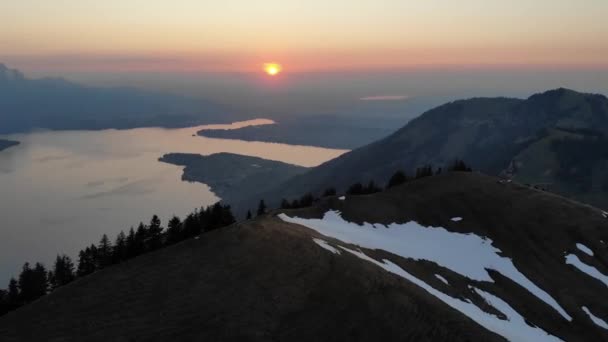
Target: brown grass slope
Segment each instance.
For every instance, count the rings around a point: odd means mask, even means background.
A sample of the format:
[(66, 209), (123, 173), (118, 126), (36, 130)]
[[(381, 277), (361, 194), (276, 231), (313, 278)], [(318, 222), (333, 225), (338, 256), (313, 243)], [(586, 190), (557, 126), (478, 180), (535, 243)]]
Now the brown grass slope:
[[(502, 340), (416, 286), (348, 253), (335, 255), (315, 244), (311, 238), (322, 236), (306, 227), (286, 223), (271, 214), (201, 236), (90, 275), (0, 319), (0, 341), (197, 341), (202, 340), (297, 341), (312, 340), (485, 341)], [(490, 272), (495, 282), (477, 282), (431, 262), (402, 258), (381, 250), (362, 250), (376, 260), (389, 259), (436, 289), (454, 297), (465, 298), (492, 314), (501, 315), (469, 289), (471, 285), (500, 297), (526, 318), (527, 322), (567, 341), (608, 341), (608, 333), (591, 322), (580, 307), (584, 306), (608, 322), (608, 287), (565, 263), (564, 255), (572, 252), (585, 262), (608, 275), (608, 249), (601, 241), (608, 242), (608, 221), (598, 209), (513, 183), (501, 184), (496, 178), (470, 173), (451, 173), (413, 181), (381, 193), (364, 196), (348, 196), (343, 202), (336, 197), (325, 199), (311, 208), (286, 211), (290, 216), (319, 217), (329, 209), (340, 210), (347, 220), (358, 222), (392, 223), (413, 220), (428, 225), (445, 227), (451, 231), (488, 236), (505, 255), (511, 258), (518, 269), (555, 299), (574, 318), (571, 323), (516, 283), (496, 272)], [(592, 248), (596, 256), (591, 257), (575, 249), (577, 241)], [(325, 237), (333, 246), (356, 247)], [(447, 286), (433, 275), (440, 274), (450, 282)], [(450, 221), (455, 216), (464, 217), (460, 223)]]
[(421, 289), (354, 256), (333, 254), (317, 246), (311, 238), (315, 233), (305, 228), (285, 223), (274, 217), (268, 216), (239, 224), (151, 253), (95, 273), (66, 286), (29, 305), (0, 318), (0, 341), (324, 341), (493, 341), (502, 340), (432, 297)]
[[(608, 341), (608, 331), (596, 326), (582, 310), (585, 305), (597, 316), (608, 322), (608, 286), (565, 263), (565, 254), (574, 253), (584, 262), (595, 267), (604, 274), (608, 274), (608, 219), (604, 217), (601, 210), (549, 193), (533, 189), (517, 183), (502, 183), (496, 178), (474, 173), (451, 173), (417, 180), (381, 193), (363, 196), (348, 196), (343, 201), (336, 198), (328, 198), (314, 208), (286, 211), (289, 216), (320, 217), (329, 209), (339, 210), (347, 221), (384, 223), (416, 221), (427, 226), (440, 226), (454, 232), (473, 233), (490, 238), (505, 256), (512, 258), (516, 267), (538, 286), (555, 298), (574, 320), (570, 323), (548, 305), (538, 299), (516, 283), (496, 272), (490, 272), (495, 283), (479, 283), (430, 262), (401, 258), (383, 251), (366, 251), (377, 260), (389, 259), (434, 287), (453, 296), (468, 298), (478, 305), (483, 305), (483, 301), (468, 289), (469, 284), (502, 297), (531, 323), (567, 341)], [(582, 243), (593, 250), (594, 256), (589, 256), (576, 248), (576, 243)], [(449, 280), (451, 286), (446, 286), (433, 276), (437, 273)], [(464, 217), (462, 222), (450, 221), (454, 217)], [(338, 241), (330, 239), (336, 245), (345, 245)]]

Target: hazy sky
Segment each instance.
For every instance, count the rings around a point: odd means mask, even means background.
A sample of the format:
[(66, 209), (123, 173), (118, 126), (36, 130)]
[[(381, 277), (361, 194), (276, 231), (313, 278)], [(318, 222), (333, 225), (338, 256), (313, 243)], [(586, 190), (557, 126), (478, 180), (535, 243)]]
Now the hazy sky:
[(2, 0), (0, 4), (0, 60), (28, 71), (180, 71), (189, 70), (212, 71), (256, 71), (264, 61), (280, 61), (287, 71), (410, 69), (445, 67), (461, 68), (498, 67), (534, 68), (541, 66), (595, 69), (608, 67), (608, 0), (415, 0), (239, 0), (172, 0)]

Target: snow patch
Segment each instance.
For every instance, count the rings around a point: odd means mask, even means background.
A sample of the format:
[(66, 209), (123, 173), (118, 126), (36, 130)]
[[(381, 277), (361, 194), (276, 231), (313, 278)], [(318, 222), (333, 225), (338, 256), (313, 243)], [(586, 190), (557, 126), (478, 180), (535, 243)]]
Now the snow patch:
[(604, 211), (602, 211), (602, 214), (604, 218), (608, 218), (608, 212)]
[(512, 341), (523, 341), (548, 342), (563, 341), (554, 336), (550, 335), (540, 328), (533, 328), (526, 324), (523, 317), (514, 310), (506, 303), (498, 298), (488, 293), (475, 289), (481, 296), (507, 316), (509, 320), (502, 320), (495, 316), (485, 312), (475, 305), (449, 296), (435, 289), (431, 286), (404, 270), (402, 268), (386, 259), (380, 262), (359, 251), (356, 251), (340, 246), (344, 250), (364, 260), (371, 262), (387, 271), (402, 277), (419, 286), (451, 307), (461, 312), (487, 329)]
[(596, 316), (592, 313), (590, 311), (587, 307), (583, 306), (582, 309), (590, 318), (596, 325), (604, 329), (608, 330), (608, 323), (602, 319)]
[(577, 243), (576, 246), (578, 249), (587, 254), (590, 256), (594, 256), (594, 254), (592, 250), (586, 246), (580, 243)]
[(325, 241), (321, 239), (313, 238), (313, 240), (316, 244), (325, 249), (333, 253), (334, 254), (340, 255), (342, 253), (337, 249), (335, 248), (330, 245)]
[(510, 258), (500, 256), (501, 251), (492, 246), (492, 240), (473, 234), (466, 234), (451, 232), (441, 227), (425, 227), (413, 221), (402, 224), (393, 223), (386, 226), (378, 224), (374, 225), (367, 223), (360, 225), (346, 221), (335, 211), (327, 211), (322, 219), (305, 219), (296, 217), (292, 218), (284, 214), (278, 215), (282, 220), (308, 227), (324, 235), (329, 236), (348, 243), (371, 249), (383, 250), (403, 257), (418, 260), (427, 260), (438, 264), (473, 280), (493, 282), (487, 270), (492, 269), (513, 280), (553, 308), (569, 321), (573, 320), (558, 303), (546, 292), (537, 286), (516, 268)]
[(608, 277), (602, 273), (594, 267), (586, 264), (581, 261), (575, 254), (570, 254), (565, 257), (566, 259), (566, 264), (572, 265), (581, 271), (592, 277), (597, 279), (602, 282), (608, 287)]
[(455, 222), (459, 222), (463, 220), (463, 218), (461, 217), (455, 217), (451, 218), (451, 221)]
[(344, 201), (345, 200), (345, 196), (341, 196), (340, 195), (339, 200)]
[(437, 278), (447, 285), (449, 285), (449, 283), (445, 278), (438, 274), (435, 274), (436, 279)]
[(251, 164), (252, 167), (258, 168), (262, 167), (258, 164)]

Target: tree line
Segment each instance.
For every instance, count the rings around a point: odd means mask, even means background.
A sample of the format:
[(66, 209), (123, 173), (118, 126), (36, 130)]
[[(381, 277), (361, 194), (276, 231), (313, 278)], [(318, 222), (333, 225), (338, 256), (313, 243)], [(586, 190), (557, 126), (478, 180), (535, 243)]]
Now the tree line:
[[(147, 253), (234, 223), (235, 219), (230, 206), (219, 203), (198, 209), (191, 213), (182, 221), (179, 217), (175, 216), (168, 221), (166, 229), (157, 215), (153, 215), (148, 225), (140, 222), (135, 230), (132, 226), (126, 234), (123, 230), (112, 240), (104, 233), (98, 244), (92, 244), (79, 251), (77, 264), (66, 254), (57, 255), (52, 268), (48, 271), (42, 263), (38, 262), (32, 266), (29, 262), (25, 263), (18, 277), (10, 279), (7, 290), (0, 289), (0, 316), (8, 312), (33, 301), (75, 280), (105, 268)], [(442, 168), (434, 169), (431, 165), (416, 168), (415, 175), (411, 177), (401, 170), (396, 171), (387, 182), (386, 189), (400, 185), (412, 180), (428, 177), (442, 173)], [(318, 199), (310, 192), (293, 201), (281, 200), (281, 209), (294, 209), (312, 206)], [(384, 188), (371, 181), (365, 184), (356, 183), (347, 188), (346, 195), (361, 195), (379, 192)], [(461, 160), (456, 160), (447, 166), (447, 171), (457, 171), (472, 172), (471, 168)], [(256, 213), (259, 216), (265, 214), (268, 209), (264, 200), (260, 200)], [(336, 196), (337, 190), (331, 186), (322, 192), (322, 197)], [(247, 211), (247, 219), (252, 219), (252, 212)]]
[[(390, 178), (386, 184), (385, 188), (388, 189), (405, 183), (409, 181), (441, 174), (444, 170), (440, 167), (435, 169), (430, 165), (426, 165), (416, 169), (413, 176), (409, 176), (405, 171), (401, 170), (396, 171)], [(372, 180), (367, 183), (363, 183), (357, 182), (348, 187), (346, 191), (346, 195), (364, 195), (371, 194), (383, 191), (385, 189)], [(280, 209), (295, 209), (309, 207), (319, 199), (309, 192), (299, 198), (291, 201), (284, 198), (281, 200)], [(472, 172), (472, 168), (463, 161), (458, 159), (450, 163), (445, 169), (449, 172)], [(323, 191), (321, 197), (335, 196), (337, 193), (335, 187), (330, 187)], [(264, 213), (266, 208), (262, 199), (258, 208), (258, 215)], [(251, 219), (251, 213), (249, 210), (247, 218)]]
[(110, 266), (199, 235), (206, 232), (230, 225), (236, 221), (229, 206), (218, 203), (213, 205), (198, 209), (191, 213), (182, 221), (179, 217), (175, 216), (168, 221), (166, 229), (162, 226), (161, 221), (157, 215), (153, 216), (148, 224), (140, 223), (135, 230), (132, 226), (127, 233), (120, 231), (112, 242), (105, 233), (97, 244), (93, 244), (81, 250), (78, 254), (77, 266), (68, 255), (63, 254), (57, 256), (51, 269), (47, 270), (43, 263), (37, 262), (33, 266), (27, 262), (23, 265), (21, 272), (17, 278), (10, 278), (7, 290), (0, 289), (0, 316), (19, 307), (29, 303), (81, 277)]

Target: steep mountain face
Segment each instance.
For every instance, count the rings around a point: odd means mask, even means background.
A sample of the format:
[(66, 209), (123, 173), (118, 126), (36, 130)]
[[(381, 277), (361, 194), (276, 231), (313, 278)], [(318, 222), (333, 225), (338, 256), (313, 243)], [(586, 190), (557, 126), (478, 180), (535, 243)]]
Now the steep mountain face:
[(310, 208), (270, 213), (131, 260), (103, 270), (71, 283), (31, 304), (0, 318), (0, 341), (33, 341), (46, 340), (79, 341), (247, 340), (256, 341), (284, 340), (429, 341), (598, 341), (608, 339), (608, 303), (602, 300), (608, 293), (608, 213), (541, 191), (473, 173), (451, 173), (413, 181), (381, 193), (363, 196), (329, 197)]
[[(260, 198), (275, 199), (294, 197), (311, 190), (319, 192), (330, 185), (342, 190), (355, 182), (365, 182), (371, 180), (383, 183), (398, 169), (409, 171), (426, 164), (442, 167), (455, 159), (463, 159), (475, 169), (485, 173), (497, 175), (507, 168), (523, 154), (536, 161), (556, 153), (546, 148), (537, 148), (554, 130), (575, 131), (584, 136), (591, 134), (593, 139), (602, 139), (608, 132), (608, 99), (601, 95), (583, 94), (564, 89), (559, 89), (532, 96), (525, 100), (502, 98), (478, 98), (452, 102), (428, 111), (388, 137), (345, 154), (285, 183), (278, 186), (272, 191), (260, 194)], [(578, 152), (571, 141), (565, 141), (560, 148), (558, 169), (539, 168), (533, 171), (525, 172), (526, 163), (519, 163), (520, 176), (515, 178), (525, 183), (531, 182), (530, 172), (536, 177), (546, 172), (563, 175), (552, 180), (554, 186), (549, 189), (583, 200), (591, 199), (583, 195), (587, 192), (584, 187), (578, 187), (580, 191), (563, 191), (571, 186), (573, 181), (565, 175), (569, 172), (563, 169), (574, 167), (570, 161)], [(603, 171), (608, 160), (604, 149), (591, 157), (594, 161), (575, 166), (581, 175), (595, 174)], [(604, 179), (593, 182), (593, 187), (602, 191), (596, 197), (608, 199), (608, 180)], [(587, 150), (596, 151), (592, 145), (588, 143)], [(590, 202), (599, 205), (605, 204), (594, 200)]]
[(36, 79), (28, 79), (20, 72), (0, 64), (0, 134), (26, 131), (36, 128), (59, 129), (84, 129), (127, 128), (149, 126), (175, 127), (213, 122), (225, 122), (231, 120), (221, 115), (226, 112), (225, 108), (205, 101), (174, 95), (154, 93), (128, 88), (103, 88), (89, 87), (54, 78)]

